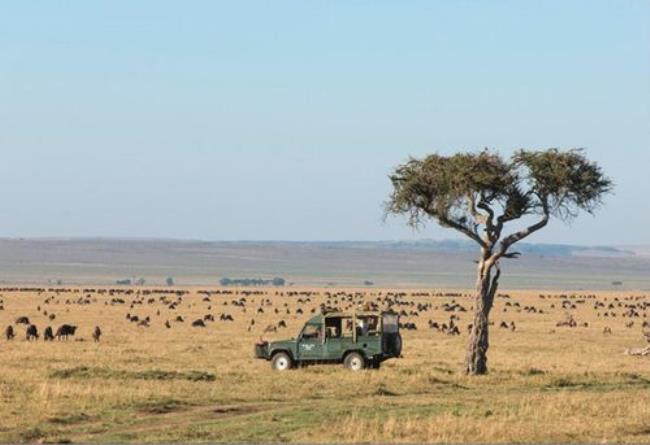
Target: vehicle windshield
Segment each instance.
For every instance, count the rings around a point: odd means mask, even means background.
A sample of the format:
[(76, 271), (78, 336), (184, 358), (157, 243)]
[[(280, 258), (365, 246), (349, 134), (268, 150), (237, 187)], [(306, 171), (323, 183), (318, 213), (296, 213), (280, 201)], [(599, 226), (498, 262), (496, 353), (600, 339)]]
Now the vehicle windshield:
[(320, 339), (321, 337), (321, 325), (307, 324), (303, 330), (301, 335), (303, 339)]

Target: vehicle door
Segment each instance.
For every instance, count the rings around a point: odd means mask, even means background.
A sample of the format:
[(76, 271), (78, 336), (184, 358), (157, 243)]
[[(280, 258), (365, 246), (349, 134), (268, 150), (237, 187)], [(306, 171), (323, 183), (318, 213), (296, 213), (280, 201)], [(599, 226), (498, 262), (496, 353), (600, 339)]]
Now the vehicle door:
[(351, 317), (341, 317), (336, 327), (336, 334), (327, 339), (326, 345), (328, 358), (332, 360), (338, 360), (342, 359), (344, 353), (350, 349), (354, 349), (355, 345), (353, 335), (353, 321)]
[(318, 360), (323, 359), (324, 351), (324, 346), (322, 329), (322, 325), (308, 324), (304, 328), (300, 335), (298, 342), (298, 358), (301, 360)]
[(379, 323), (379, 317), (375, 315), (368, 315), (364, 316), (360, 316), (356, 318), (357, 325), (356, 329), (357, 333), (357, 342), (360, 348), (362, 348), (366, 354), (373, 355), (381, 352), (381, 339)]
[(325, 355), (328, 360), (340, 360), (346, 350), (348, 350), (352, 342), (352, 330), (350, 329), (345, 330), (346, 324), (350, 325), (352, 320), (348, 317), (337, 317), (333, 318), (326, 318), (325, 323), (326, 340), (325, 345)]

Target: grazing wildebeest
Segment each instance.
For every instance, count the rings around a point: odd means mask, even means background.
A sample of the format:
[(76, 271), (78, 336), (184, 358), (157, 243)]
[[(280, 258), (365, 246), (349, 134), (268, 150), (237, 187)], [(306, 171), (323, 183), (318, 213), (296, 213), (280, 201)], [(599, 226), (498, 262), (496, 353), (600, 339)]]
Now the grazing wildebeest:
[(52, 341), (54, 340), (54, 336), (53, 331), (51, 326), (48, 326), (44, 331), (44, 341)]
[(7, 340), (11, 340), (15, 337), (15, 333), (13, 327), (11, 325), (7, 327), (5, 331), (5, 336)]
[(205, 324), (203, 320), (202, 319), (198, 319), (193, 322), (192, 321), (192, 326), (195, 327), (205, 327)]
[(30, 323), (29, 318), (25, 316), (20, 316), (22, 317), (18, 317), (15, 322), (17, 324), (24, 324), (29, 325)]
[(164, 324), (166, 328), (169, 328), (167, 329), (171, 328), (171, 323), (170, 325), (169, 320), (166, 320)]
[(99, 342), (102, 334), (102, 332), (99, 326), (96, 326), (92, 335), (93, 338), (95, 342)]
[(35, 340), (39, 338), (38, 330), (36, 326), (32, 324), (30, 324), (27, 329), (26, 332), (26, 340), (29, 341), (33, 339), (34, 340)]
[(77, 326), (70, 325), (64, 324), (59, 327), (56, 332), (55, 336), (56, 336), (58, 340), (63, 340), (61, 339), (67, 340), (69, 336), (74, 336), (77, 328)]

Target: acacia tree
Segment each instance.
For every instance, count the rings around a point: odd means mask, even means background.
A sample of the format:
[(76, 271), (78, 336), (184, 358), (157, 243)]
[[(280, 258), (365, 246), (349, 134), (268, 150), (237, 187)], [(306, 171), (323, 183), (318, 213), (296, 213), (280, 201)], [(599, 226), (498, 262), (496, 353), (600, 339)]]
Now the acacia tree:
[[(468, 374), (483, 374), (487, 372), (488, 328), (489, 315), (499, 283), (501, 259), (518, 257), (520, 253), (510, 250), (513, 245), (546, 226), (552, 216), (566, 222), (578, 215), (581, 210), (591, 213), (601, 204), (603, 195), (611, 191), (612, 183), (597, 164), (588, 160), (581, 149), (563, 151), (553, 148), (540, 151), (519, 150), (508, 159), (502, 158), (499, 154), (488, 150), (478, 153), (460, 153), (450, 156), (434, 154), (421, 159), (412, 158), (404, 164), (398, 165), (390, 176), (394, 188), (386, 205), (386, 214), (407, 214), (410, 226), (419, 227), (428, 219), (433, 219), (442, 226), (457, 230), (477, 243), (481, 249), (478, 261), (474, 315), (463, 371)], [(509, 222), (519, 227), (506, 234), (505, 229)]]

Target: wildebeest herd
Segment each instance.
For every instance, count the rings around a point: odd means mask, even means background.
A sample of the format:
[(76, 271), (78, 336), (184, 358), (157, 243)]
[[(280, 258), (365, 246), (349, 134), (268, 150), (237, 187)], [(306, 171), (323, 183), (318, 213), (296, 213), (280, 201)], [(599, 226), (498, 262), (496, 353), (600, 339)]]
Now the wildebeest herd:
[[(123, 319), (143, 330), (155, 325), (169, 329), (185, 324), (193, 328), (206, 328), (212, 323), (230, 323), (239, 317), (246, 325), (247, 332), (274, 333), (287, 327), (287, 320), (293, 320), (300, 324), (313, 314), (327, 310), (349, 310), (357, 308), (392, 310), (400, 314), (400, 328), (405, 331), (417, 331), (426, 328), (430, 331), (450, 336), (458, 336), (471, 330), (473, 304), (472, 293), (432, 291), (345, 290), (233, 289), (226, 288), (207, 290), (121, 288), (0, 288), (0, 311), (6, 310), (7, 304), (1, 296), (5, 293), (33, 293), (41, 299), (35, 308), (36, 314), (44, 316), (50, 321), (64, 317), (61, 307), (99, 305), (113, 309), (126, 308)], [(563, 315), (555, 324), (555, 328), (589, 328), (591, 323), (574, 314), (580, 309), (591, 308), (594, 316), (608, 322), (602, 329), (603, 334), (612, 335), (618, 327), (628, 329), (638, 326), (649, 336), (650, 321), (646, 320), (650, 304), (646, 295), (602, 296), (594, 294), (537, 294), (537, 303), (521, 304), (516, 297), (503, 293), (496, 297), (502, 303), (493, 310), (490, 324), (502, 330), (513, 333), (526, 326), (513, 319), (515, 315), (524, 313), (533, 316), (557, 316), (558, 310)], [(17, 335), (19, 326), (23, 326), (25, 341), (35, 341), (41, 337), (39, 327), (29, 319), (31, 314), (20, 314), (5, 330), (5, 338), (12, 341)], [(43, 341), (64, 341), (76, 336), (78, 325), (67, 322), (60, 325), (55, 330), (50, 325), (43, 327)], [(99, 325), (82, 327), (96, 343), (100, 341), (103, 333)], [(204, 314), (196, 319), (196, 310), (201, 310)]]
[[(57, 328), (56, 333), (55, 334), (51, 326), (46, 327), (43, 332), (43, 341), (64, 340), (68, 340), (68, 338), (75, 335), (77, 326), (67, 324), (63, 324)], [(30, 323), (29, 318), (25, 316), (21, 316), (15, 320), (15, 324), (19, 325), (21, 324), (25, 325), (25, 335), (26, 341), (38, 340), (40, 337), (38, 327), (34, 324)], [(16, 335), (16, 330), (13, 325), (8, 325), (5, 330), (5, 336), (6, 340), (12, 340)], [(93, 339), (96, 341), (100, 341), (101, 331), (97, 325), (93, 334)]]

